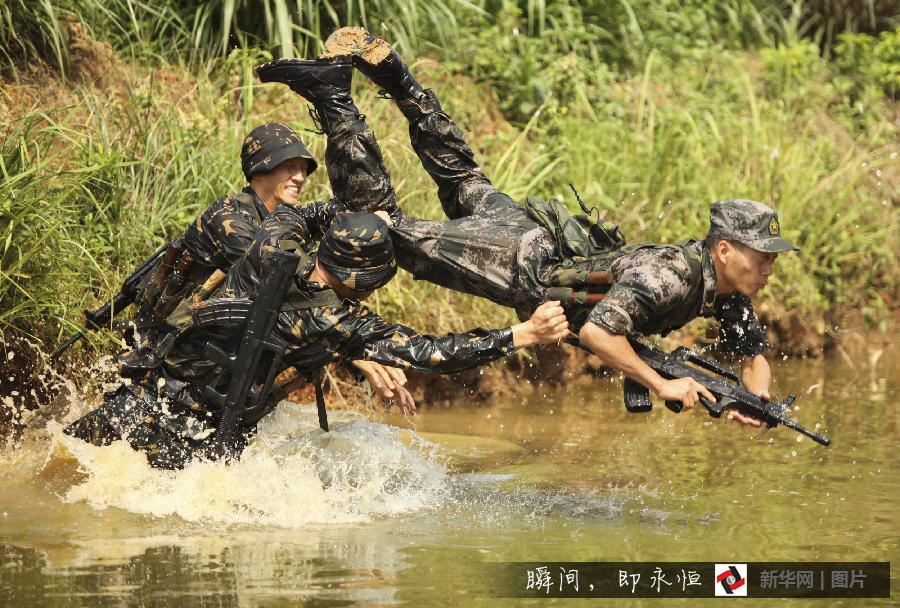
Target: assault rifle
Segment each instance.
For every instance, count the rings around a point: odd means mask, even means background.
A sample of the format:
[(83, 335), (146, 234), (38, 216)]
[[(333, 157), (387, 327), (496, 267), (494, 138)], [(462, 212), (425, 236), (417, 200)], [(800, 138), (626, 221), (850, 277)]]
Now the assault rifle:
[[(688, 377), (695, 380), (716, 396), (717, 401), (713, 403), (701, 396), (700, 400), (712, 417), (719, 418), (726, 409), (731, 407), (742, 413), (762, 421), (769, 427), (780, 425), (793, 429), (827, 447), (832, 442), (827, 437), (810, 431), (787, 417), (789, 407), (796, 398), (792, 394), (780, 402), (772, 402), (751, 393), (741, 386), (739, 377), (732, 371), (711, 361), (684, 347), (679, 347), (670, 354), (630, 340), (635, 353), (646, 363), (664, 378), (669, 379)], [(652, 407), (648, 388), (626, 377), (624, 388), (625, 409), (633, 413), (650, 411)], [(681, 401), (665, 401), (666, 407), (677, 413), (684, 409)]]
[(221, 413), (211, 447), (214, 457), (231, 456), (240, 434), (244, 417), (255, 413), (264, 408), (277, 373), (281, 368), (282, 357), (287, 344), (273, 331), (300, 258), (298, 255), (276, 248), (272, 253), (271, 263), (264, 266), (263, 273), (256, 296), (251, 300), (245, 298), (205, 301), (196, 306), (192, 314), (195, 327), (202, 328), (209, 326), (236, 325), (242, 329), (242, 339), (236, 350), (228, 350), (212, 342), (206, 343), (203, 353), (204, 357), (217, 364), (222, 371), (203, 391), (203, 401), (217, 406)]
[(51, 361), (55, 361), (73, 345), (79, 340), (85, 336), (85, 332), (109, 325), (112, 318), (133, 303), (137, 297), (144, 277), (151, 271), (156, 264), (165, 254), (171, 243), (167, 243), (137, 268), (124, 282), (119, 292), (113, 297), (112, 301), (93, 311), (87, 310), (83, 311), (86, 329), (77, 333), (65, 341), (51, 356)]

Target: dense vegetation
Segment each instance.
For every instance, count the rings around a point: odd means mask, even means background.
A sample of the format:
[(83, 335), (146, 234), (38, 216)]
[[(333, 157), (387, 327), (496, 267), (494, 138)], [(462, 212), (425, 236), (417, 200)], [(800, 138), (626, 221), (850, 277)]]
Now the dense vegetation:
[[(251, 66), (272, 56), (315, 56), (328, 32), (339, 24), (365, 24), (396, 43), (426, 84), (438, 89), (446, 107), (466, 131), (493, 181), (517, 198), (529, 194), (571, 200), (566, 184), (573, 181), (586, 199), (620, 223), (631, 240), (671, 241), (703, 235), (710, 201), (748, 196), (777, 206), (787, 236), (803, 248), (802, 256), (784, 255), (760, 306), (765, 317), (802, 351), (809, 335), (823, 335), (846, 311), (859, 311), (869, 323), (884, 327), (897, 303), (897, 94), (900, 87), (900, 33), (895, 18), (900, 2), (824, 0), (788, 3), (771, 0), (589, 0), (585, 1), (389, 0), (335, 2), (302, 0), (0, 0), (0, 328), (52, 342), (79, 324), (79, 310), (107, 299), (140, 260), (182, 229), (205, 205), (241, 185), (238, 152), (243, 133), (264, 120), (283, 120), (299, 128), (312, 127), (303, 102), (281, 88), (254, 84)], [(404, 274), (372, 302), (384, 314), (432, 331), (508, 322), (511, 314), (486, 302), (415, 283)], [(360, 105), (378, 135), (404, 208), (417, 215), (440, 217), (434, 189), (411, 152), (400, 115), (360, 77), (356, 84)], [(324, 170), (310, 183), (308, 198), (328, 196)], [(321, 157), (325, 138), (308, 134), (312, 151)]]

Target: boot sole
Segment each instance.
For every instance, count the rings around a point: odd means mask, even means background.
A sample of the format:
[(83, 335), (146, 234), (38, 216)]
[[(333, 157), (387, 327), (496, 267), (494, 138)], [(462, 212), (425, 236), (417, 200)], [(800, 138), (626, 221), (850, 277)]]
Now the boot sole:
[(357, 62), (361, 61), (370, 66), (375, 67), (390, 56), (392, 49), (391, 45), (384, 40), (373, 35), (364, 28), (360, 27), (343, 27), (331, 34), (325, 43), (325, 53), (320, 57), (325, 58), (351, 54)]

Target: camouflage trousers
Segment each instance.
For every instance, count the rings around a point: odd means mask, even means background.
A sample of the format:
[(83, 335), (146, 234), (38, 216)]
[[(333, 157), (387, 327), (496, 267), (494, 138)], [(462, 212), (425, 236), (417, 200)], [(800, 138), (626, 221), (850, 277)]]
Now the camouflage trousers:
[[(159, 398), (153, 390), (148, 387), (120, 385), (114, 392), (106, 394), (102, 405), (64, 428), (64, 433), (98, 446), (105, 446), (115, 441), (125, 439), (133, 449), (144, 452), (151, 466), (164, 469), (181, 469), (191, 460), (201, 455), (214, 459), (217, 452), (211, 449), (212, 426), (182, 411), (174, 412), (165, 400)], [(246, 446), (247, 437), (241, 437), (238, 452)]]
[[(463, 135), (447, 114), (442, 112), (433, 91), (426, 100), (417, 104), (407, 100), (398, 103), (409, 121), (410, 141), (424, 168), (438, 187), (438, 195), (448, 221), (424, 220), (404, 214), (391, 232), (399, 265), (420, 280), (426, 280), (445, 287), (482, 297), (528, 314), (541, 299), (551, 271), (558, 263), (555, 243), (550, 235), (530, 218), (526, 210), (506, 194), (497, 190), (485, 175)], [(329, 138), (326, 165), (335, 196), (356, 211), (391, 210), (396, 207), (395, 194), (374, 134), (360, 118), (335, 130)]]

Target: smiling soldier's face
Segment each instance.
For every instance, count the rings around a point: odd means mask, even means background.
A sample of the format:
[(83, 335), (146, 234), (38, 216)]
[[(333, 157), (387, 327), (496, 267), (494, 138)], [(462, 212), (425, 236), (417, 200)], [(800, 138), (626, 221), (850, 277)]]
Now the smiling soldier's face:
[(283, 203), (296, 204), (299, 200), (302, 189), (305, 184), (308, 172), (308, 163), (302, 159), (297, 158), (286, 160), (278, 165), (271, 171), (254, 177), (254, 189), (270, 191), (274, 198)]

